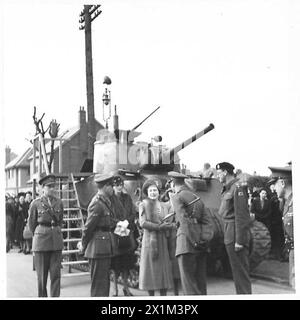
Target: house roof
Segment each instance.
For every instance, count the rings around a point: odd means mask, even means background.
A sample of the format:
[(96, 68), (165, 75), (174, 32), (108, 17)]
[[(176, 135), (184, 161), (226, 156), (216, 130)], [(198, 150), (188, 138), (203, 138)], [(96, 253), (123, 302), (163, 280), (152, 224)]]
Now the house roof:
[[(79, 132), (79, 126), (75, 126), (73, 127), (68, 129), (62, 132), (58, 137), (59, 138), (63, 138), (62, 145), (68, 141), (75, 135)], [(45, 143), (46, 154), (49, 154), (51, 151), (51, 141), (49, 140)], [(56, 150), (59, 146), (60, 142), (58, 141), (54, 141), (54, 150)], [(29, 158), (30, 160), (33, 159), (33, 154), (31, 154)]]
[[(5, 166), (5, 170), (11, 169), (17, 167), (29, 167), (29, 162), (33, 157), (32, 147), (27, 149), (24, 153), (19, 156), (18, 156), (11, 161)], [(79, 132), (80, 128), (79, 125), (72, 127), (62, 132), (59, 136), (59, 137), (63, 138), (62, 145), (68, 141)], [(51, 142), (50, 140), (46, 142), (46, 153), (49, 154), (51, 150)], [(55, 141), (54, 144), (54, 150), (58, 148), (59, 146), (59, 141)], [(102, 124), (96, 120), (95, 119), (96, 125), (97, 125), (102, 128), (104, 128)]]
[(28, 148), (24, 153), (19, 156), (18, 156), (11, 161), (5, 166), (5, 170), (12, 169), (18, 167), (29, 167), (29, 157), (32, 152), (32, 148)]
[[(62, 145), (69, 141), (78, 133), (80, 129), (79, 125), (72, 127), (62, 132), (58, 137), (64, 139), (62, 142)], [(52, 141), (48, 140), (45, 145), (47, 155), (50, 154), (51, 150), (51, 142)], [(59, 146), (60, 142), (58, 141), (54, 141), (54, 150), (56, 150)], [(103, 128), (104, 128), (103, 125), (96, 120), (96, 125), (97, 125)], [(31, 159), (33, 158), (33, 154), (32, 153), (31, 156), (28, 158)]]

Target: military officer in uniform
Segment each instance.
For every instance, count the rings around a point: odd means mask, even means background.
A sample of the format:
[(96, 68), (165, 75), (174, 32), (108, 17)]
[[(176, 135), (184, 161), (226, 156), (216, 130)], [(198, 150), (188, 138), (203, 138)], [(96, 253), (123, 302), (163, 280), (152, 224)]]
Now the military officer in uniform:
[(275, 189), (278, 197), (284, 201), (284, 204), (282, 216), (284, 232), (285, 240), (285, 245), (289, 253), (289, 282), (292, 287), (295, 288), (295, 280), (294, 257), (294, 243), (293, 220), (293, 203), (292, 180), (292, 165), (284, 167), (268, 167), (272, 172), (272, 178), (269, 182), (269, 184), (274, 184)]
[(234, 166), (227, 162), (218, 163), (216, 167), (219, 180), (223, 185), (222, 197), (219, 212), (224, 222), (224, 242), (231, 266), (233, 277), (237, 294), (252, 294), (251, 283), (249, 273), (249, 255), (250, 233), (250, 226), (251, 220), (248, 207), (247, 190), (239, 183), (239, 179), (234, 176)]
[(111, 231), (114, 227), (111, 203), (109, 199), (113, 194), (113, 174), (96, 174), (94, 180), (96, 183), (98, 188), (98, 192), (91, 201), (88, 207), (88, 216), (85, 224), (83, 228), (82, 243), (79, 247), (85, 254), (85, 257), (89, 259), (91, 278), (91, 290), (90, 292), (92, 297), (109, 296), (110, 283), (109, 274), (111, 263), (111, 258), (113, 254)]
[(63, 245), (63, 238), (61, 230), (63, 219), (63, 205), (62, 201), (54, 196), (55, 179), (55, 175), (47, 175), (39, 180), (43, 193), (41, 197), (34, 200), (31, 204), (29, 210), (29, 227), (33, 234), (32, 250), (34, 254), (35, 262), (35, 268), (37, 273), (38, 283), (38, 297), (47, 297), (47, 282), (48, 274), (50, 271), (50, 278), (51, 282), (50, 293), (51, 297), (60, 297), (61, 262)]
[[(192, 212), (196, 212), (199, 217), (193, 216), (196, 219), (200, 217), (210, 218), (203, 214), (204, 212), (204, 203), (200, 200), (193, 205), (187, 207), (186, 205), (198, 197), (185, 185), (184, 179), (189, 177), (185, 175), (177, 172), (172, 171), (168, 173), (172, 180), (175, 193), (170, 195), (170, 200), (175, 212), (175, 220), (177, 225), (176, 242), (176, 248), (175, 255), (178, 261), (179, 269), (183, 292), (184, 295), (207, 295), (207, 277), (206, 270), (207, 252), (196, 250), (191, 241), (187, 225), (187, 220), (191, 217)], [(211, 223), (211, 221), (202, 221), (202, 223)], [(197, 210), (193, 210), (195, 205)]]

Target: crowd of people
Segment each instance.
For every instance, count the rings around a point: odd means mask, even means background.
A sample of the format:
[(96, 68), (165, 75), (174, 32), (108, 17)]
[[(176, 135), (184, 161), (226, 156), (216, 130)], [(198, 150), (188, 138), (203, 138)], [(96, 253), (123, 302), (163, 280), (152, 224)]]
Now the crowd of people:
[(32, 234), (27, 232), (26, 228), (28, 217), (28, 213), (30, 205), (32, 201), (32, 193), (29, 191), (25, 193), (20, 193), (16, 196), (6, 195), (5, 201), (6, 203), (6, 252), (8, 252), (15, 246), (19, 248), (19, 253), (29, 254), (31, 251)]
[(264, 224), (268, 230), (270, 235), (271, 241), (271, 249), (268, 258), (283, 261), (288, 260), (285, 254), (284, 239), (284, 234), (282, 217), (282, 204), (283, 202), (279, 199), (273, 184), (265, 187), (254, 188), (254, 191), (250, 194), (249, 199), (249, 203), (250, 211), (254, 216), (256, 220)]
[[(207, 274), (206, 265), (208, 253), (207, 238), (201, 240), (192, 238), (192, 230), (199, 224), (203, 233), (211, 228), (212, 221), (202, 200), (185, 185), (186, 174), (170, 171), (167, 185), (158, 179), (147, 179), (142, 186), (140, 200), (136, 206), (130, 195), (124, 191), (124, 181), (120, 176), (113, 174), (96, 174), (94, 178), (98, 191), (88, 206), (88, 215), (82, 230), (82, 240), (78, 244), (78, 249), (89, 262), (91, 277), (91, 286), (90, 293), (91, 297), (109, 296), (110, 288), (110, 273), (114, 273), (114, 295), (118, 296), (117, 278), (122, 278), (124, 296), (131, 296), (128, 280), (130, 270), (138, 265), (136, 251), (139, 240), (141, 248), (138, 264), (139, 270), (139, 289), (146, 291), (151, 297), (157, 292), (164, 297), (170, 289), (174, 294), (178, 296), (180, 284), (184, 295), (207, 295), (206, 280)], [(270, 232), (272, 244), (270, 258), (283, 260), (283, 253), (286, 241), (282, 212), (289, 212), (291, 206), (282, 208), (284, 193), (277, 185), (283, 178), (279, 176), (270, 181), (266, 188), (249, 189), (236, 175), (232, 164), (225, 162), (218, 164), (213, 170), (208, 163), (205, 166), (204, 178), (216, 177), (223, 185), (219, 213), (224, 225), (224, 243), (230, 264), (237, 294), (252, 294), (251, 281), (249, 272), (250, 230), (251, 222), (254, 218), (265, 225)], [(60, 268), (63, 246), (63, 238), (61, 228), (63, 221), (63, 203), (54, 196), (55, 176), (49, 175), (39, 180), (43, 194), (31, 203), (31, 194), (20, 195), (17, 200), (8, 197), (6, 209), (7, 229), (7, 252), (15, 244), (19, 246), (20, 252), (29, 253), (32, 244), (24, 245), (24, 230), (27, 225), (33, 236), (33, 248), (38, 281), (38, 297), (47, 297), (47, 278), (50, 271), (51, 289), (51, 296), (60, 296)], [(289, 246), (288, 253), (293, 252), (293, 246)]]

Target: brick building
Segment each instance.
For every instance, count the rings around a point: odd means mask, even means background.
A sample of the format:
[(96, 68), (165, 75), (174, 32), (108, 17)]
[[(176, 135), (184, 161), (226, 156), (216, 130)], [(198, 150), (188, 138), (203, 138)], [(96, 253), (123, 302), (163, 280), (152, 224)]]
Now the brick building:
[[(62, 145), (62, 173), (67, 174), (73, 172), (81, 172), (87, 158), (88, 152), (88, 139), (92, 139), (88, 135), (88, 125), (86, 119), (86, 111), (81, 106), (78, 115), (78, 121), (77, 125), (62, 132), (59, 132), (59, 137), (63, 138)], [(36, 159), (36, 167), (33, 171), (33, 156), (32, 147), (27, 150), (21, 155), (6, 165), (5, 169), (6, 173), (6, 193), (14, 194), (32, 189), (32, 182), (34, 177), (33, 172), (38, 172), (38, 156)], [(51, 172), (55, 173), (59, 173), (59, 142), (55, 140), (54, 147), (54, 159)], [(46, 144), (46, 151), (48, 159), (49, 159), (51, 148), (51, 143), (49, 140)], [(95, 126), (96, 132), (104, 128), (96, 119), (95, 122)], [(42, 172), (45, 170), (42, 166)]]

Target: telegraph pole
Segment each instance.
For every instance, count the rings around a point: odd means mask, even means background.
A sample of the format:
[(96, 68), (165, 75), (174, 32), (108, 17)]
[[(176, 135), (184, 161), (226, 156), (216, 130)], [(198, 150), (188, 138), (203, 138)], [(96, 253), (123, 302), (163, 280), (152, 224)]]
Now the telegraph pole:
[(86, 67), (86, 79), (87, 101), (88, 125), (88, 158), (93, 158), (94, 144), (95, 139), (96, 135), (95, 128), (94, 98), (93, 81), (93, 74), (92, 51), (92, 45), (91, 22), (95, 19), (101, 14), (100, 5), (84, 5), (84, 9), (80, 14), (80, 18), (79, 23), (81, 24), (79, 28), (81, 30), (85, 29), (85, 45)]

